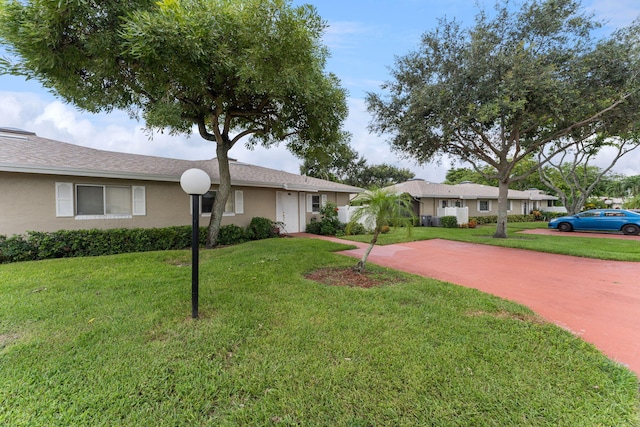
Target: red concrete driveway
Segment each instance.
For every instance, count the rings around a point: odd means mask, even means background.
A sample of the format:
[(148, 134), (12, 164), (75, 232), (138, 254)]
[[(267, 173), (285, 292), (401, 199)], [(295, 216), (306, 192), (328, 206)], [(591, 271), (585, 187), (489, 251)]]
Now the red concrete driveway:
[[(374, 247), (367, 261), (380, 265), (473, 288), (526, 305), (545, 319), (568, 330), (594, 345), (613, 360), (623, 364), (640, 376), (640, 263), (598, 260), (515, 249), (435, 239), (408, 243)], [(341, 252), (348, 256), (361, 257), (366, 245), (358, 244), (359, 248)], [(353, 244), (342, 239), (342, 243)]]

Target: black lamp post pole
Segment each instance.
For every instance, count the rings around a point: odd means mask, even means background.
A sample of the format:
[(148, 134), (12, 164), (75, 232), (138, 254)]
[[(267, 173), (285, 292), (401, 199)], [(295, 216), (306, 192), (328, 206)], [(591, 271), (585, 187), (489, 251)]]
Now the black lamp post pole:
[(192, 194), (192, 318), (198, 318), (199, 268), (199, 195), (195, 194)]

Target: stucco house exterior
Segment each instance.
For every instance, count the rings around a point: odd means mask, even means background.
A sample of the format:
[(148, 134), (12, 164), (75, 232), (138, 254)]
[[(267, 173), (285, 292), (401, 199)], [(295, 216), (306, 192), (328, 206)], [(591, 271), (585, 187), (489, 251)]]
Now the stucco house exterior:
[[(418, 216), (439, 216), (450, 215), (445, 211), (450, 208), (467, 208), (469, 217), (497, 215), (498, 211), (498, 188), (469, 182), (453, 185), (434, 183), (419, 179), (413, 179), (387, 188), (397, 193), (407, 193), (412, 196), (414, 203), (414, 214)], [(529, 214), (532, 210), (554, 211), (554, 202), (559, 198), (543, 193), (535, 188), (527, 191), (509, 190), (508, 197), (509, 205), (508, 214)]]
[[(192, 168), (201, 168), (210, 175), (212, 183), (211, 191), (202, 197), (200, 224), (208, 224), (213, 200), (219, 181), (218, 165), (216, 159), (193, 161), (122, 153), (99, 150), (39, 137), (35, 133), (9, 128), (0, 128), (0, 235), (22, 234), (28, 231), (54, 231), (63, 229), (148, 228), (191, 224), (190, 197), (182, 191), (179, 182), (183, 171)], [(360, 188), (234, 161), (230, 163), (232, 191), (226, 206), (222, 224), (234, 224), (246, 227), (253, 217), (263, 217), (284, 223), (284, 233), (304, 231), (311, 218), (318, 215), (321, 206), (328, 201), (341, 205), (348, 205), (351, 194), (362, 192)]]

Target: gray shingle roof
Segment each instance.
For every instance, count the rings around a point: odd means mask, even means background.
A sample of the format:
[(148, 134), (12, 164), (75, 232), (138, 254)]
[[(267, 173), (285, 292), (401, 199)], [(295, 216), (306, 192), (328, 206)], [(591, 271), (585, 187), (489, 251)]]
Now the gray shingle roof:
[[(498, 199), (499, 188), (495, 187), (471, 183), (463, 183), (455, 185), (432, 183), (422, 180), (411, 180), (388, 187), (396, 192), (407, 193), (416, 198), (436, 198), (459, 199)], [(508, 199), (537, 200), (556, 200), (558, 197), (543, 194), (538, 190), (519, 191), (510, 189), (508, 195)]]
[[(0, 128), (0, 171), (46, 174), (66, 175), (178, 182), (183, 172), (191, 168), (199, 168), (205, 170), (211, 177), (212, 183), (217, 184), (221, 180), (216, 159), (194, 161), (106, 151), (76, 145), (39, 137), (34, 133), (14, 129)], [(279, 188), (304, 191), (330, 191), (350, 193), (362, 192), (360, 188), (235, 161), (230, 161), (232, 185)]]

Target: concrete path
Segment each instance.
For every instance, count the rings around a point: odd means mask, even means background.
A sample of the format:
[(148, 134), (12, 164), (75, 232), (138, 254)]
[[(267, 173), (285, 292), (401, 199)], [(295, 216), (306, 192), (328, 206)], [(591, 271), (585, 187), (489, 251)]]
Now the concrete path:
[[(424, 241), (374, 247), (367, 261), (380, 265), (477, 289), (527, 306), (547, 320), (568, 330), (594, 345), (613, 360), (623, 364), (640, 376), (640, 263), (598, 260), (499, 247), (435, 239)], [(340, 252), (346, 255), (359, 258), (363, 255), (366, 244), (356, 244), (359, 248)], [(326, 239), (354, 245), (353, 242), (331, 238)], [(321, 237), (313, 235), (298, 234), (309, 237)]]

